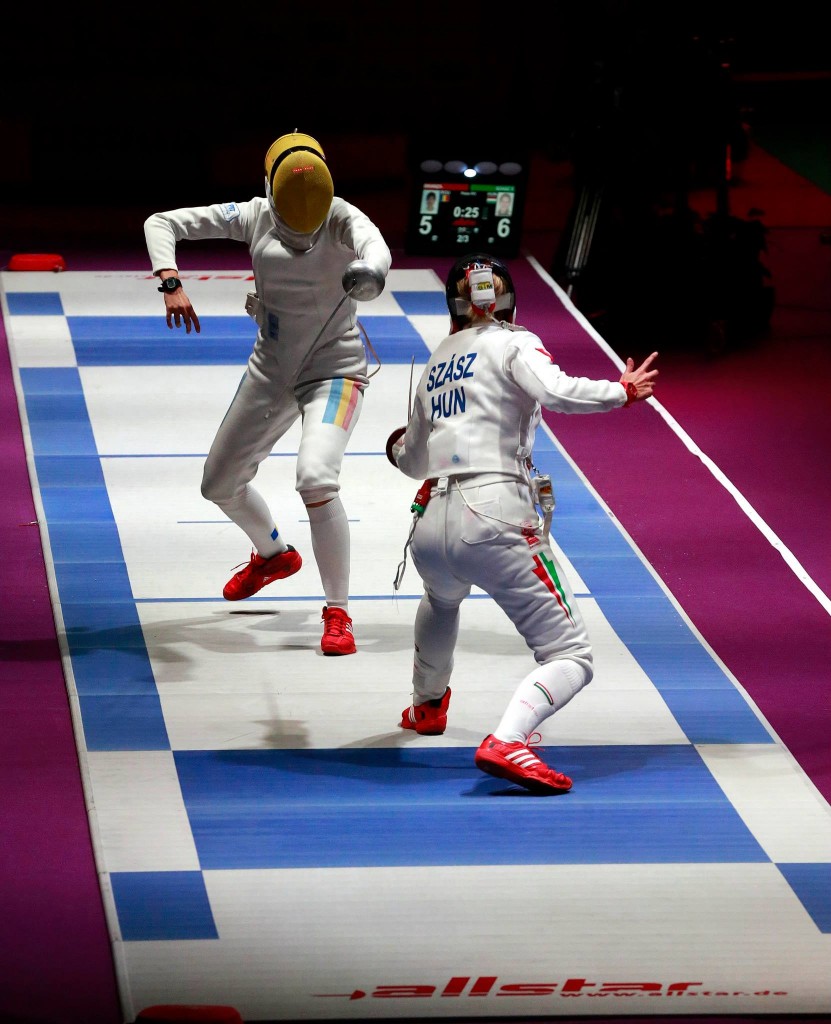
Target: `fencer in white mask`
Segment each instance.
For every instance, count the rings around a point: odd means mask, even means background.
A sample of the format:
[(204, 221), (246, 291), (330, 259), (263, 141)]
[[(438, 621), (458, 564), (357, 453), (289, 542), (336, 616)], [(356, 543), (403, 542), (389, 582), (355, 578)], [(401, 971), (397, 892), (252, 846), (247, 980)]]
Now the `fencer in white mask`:
[[(474, 586), (487, 593), (509, 618), (533, 654), (536, 667), (518, 682), (501, 718), (473, 755), (480, 770), (542, 795), (570, 791), (572, 779), (547, 765), (531, 744), (541, 724), (571, 701), (594, 677), (593, 652), (585, 621), (551, 543), (550, 526), (555, 503), (550, 476), (538, 472), (533, 461), (534, 444), (543, 409), (566, 414), (604, 413), (650, 399), (658, 373), (653, 352), (637, 368), (630, 357), (619, 380), (595, 380), (567, 375), (556, 363), (540, 337), (516, 323), (516, 289), (507, 264), (489, 253), (472, 253), (458, 259), (447, 276), (445, 294), (451, 324), (447, 337), (433, 350), (416, 389), (409, 422), (389, 435), (386, 451), (390, 462), (406, 475), (423, 481), (412, 506), (413, 522), (407, 544), (425, 587), (415, 617), (411, 704), (403, 710), (399, 725), (420, 735), (442, 735), (447, 727), (461, 607)], [(395, 583), (396, 589), (405, 565), (402, 561)]]

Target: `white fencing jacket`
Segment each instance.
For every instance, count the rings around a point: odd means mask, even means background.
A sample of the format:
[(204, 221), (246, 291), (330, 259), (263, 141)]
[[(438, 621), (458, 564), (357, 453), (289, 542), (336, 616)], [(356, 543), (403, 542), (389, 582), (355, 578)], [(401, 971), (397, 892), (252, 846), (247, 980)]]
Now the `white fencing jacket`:
[(270, 208), (266, 197), (241, 202), (179, 209), (152, 214), (144, 224), (146, 243), (153, 270), (176, 269), (176, 245), (178, 241), (226, 238), (246, 243), (250, 252), (256, 292), (263, 307), (258, 342), (265, 342), (277, 356), (281, 376), (300, 385), (308, 381), (346, 376), (366, 382), (366, 355), (357, 321), (357, 301), (348, 297), (327, 326), (323, 327), (345, 295), (342, 284), (343, 273), (351, 261), (361, 258), (386, 277), (391, 265), (391, 253), (379, 229), (361, 210), (336, 196), (321, 227), (311, 234), (294, 233)]
[(498, 472), (527, 480), (526, 461), (531, 455), (542, 408), (563, 413), (597, 413), (624, 406), (627, 396), (625, 387), (618, 382), (568, 376), (555, 363), (538, 336), (521, 328), (490, 323), (460, 331), (445, 338), (434, 351), (416, 389), (412, 414), (404, 434), (391, 450), (399, 468), (408, 476), (419, 479)]

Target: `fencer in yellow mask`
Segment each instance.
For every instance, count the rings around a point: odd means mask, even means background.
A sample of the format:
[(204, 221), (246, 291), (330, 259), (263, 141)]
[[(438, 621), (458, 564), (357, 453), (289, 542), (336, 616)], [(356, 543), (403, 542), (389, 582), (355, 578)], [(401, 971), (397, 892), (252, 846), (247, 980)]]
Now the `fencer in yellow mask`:
[(295, 488), (307, 510), (311, 544), (326, 602), (322, 612), (323, 632), (320, 648), (324, 655), (350, 655), (357, 651), (349, 610), (350, 530), (339, 481), (345, 452), (360, 415), (364, 390), (370, 384), (365, 343), (372, 347), (358, 317), (358, 303), (374, 300), (383, 290), (393, 257), (380, 230), (364, 212), (335, 193), (323, 151), (316, 138), (296, 131), (279, 136), (266, 151), (265, 192), (241, 202), (223, 202), (156, 212), (145, 220), (145, 235), (153, 273), (160, 281), (167, 326), (200, 331), (199, 320), (177, 268), (177, 243), (187, 240), (224, 239), (247, 245), (254, 286), (244, 307), (258, 327), (246, 370), (214, 438), (203, 469), (201, 494), (248, 536), (251, 560), (237, 567), (221, 592), (227, 601), (241, 601), (301, 570), (302, 557), (281, 533), (265, 496), (252, 485), (259, 467), (290, 428), (299, 422), (301, 436), (296, 459)]
[(293, 231), (302, 234), (312, 234), (321, 227), (329, 211), (334, 193), (333, 181), (320, 143), (311, 136), (296, 131), (279, 137), (269, 148), (265, 158), (265, 181), (266, 193), (271, 211)]

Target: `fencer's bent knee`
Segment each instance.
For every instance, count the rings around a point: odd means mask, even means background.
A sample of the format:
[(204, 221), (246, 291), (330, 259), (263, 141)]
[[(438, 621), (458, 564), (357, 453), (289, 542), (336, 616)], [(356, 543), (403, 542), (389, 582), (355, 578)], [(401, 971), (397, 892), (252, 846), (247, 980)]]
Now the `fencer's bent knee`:
[(204, 499), (217, 503), (231, 500), (246, 484), (236, 479), (229, 479), (227, 474), (213, 473), (206, 468), (203, 474), (200, 490)]
[(592, 681), (594, 673), (592, 656), (590, 652), (584, 652), (578, 655), (571, 654), (548, 658), (541, 664), (550, 664), (557, 661), (567, 661), (569, 665), (574, 671), (574, 693), (578, 692)]
[(426, 597), (430, 604), (437, 609), (445, 611), (458, 609), (464, 597), (457, 599), (444, 598), (438, 595), (430, 588), (426, 586), (425, 593)]
[(299, 493), (305, 504), (329, 500), (337, 496), (340, 489), (338, 468), (323, 464), (318, 460), (305, 457), (298, 461), (296, 472), (296, 480), (295, 489)]
[(574, 659), (572, 663), (581, 670), (583, 676), (583, 680), (580, 687), (581, 689), (588, 685), (592, 680), (594, 675), (593, 663), (590, 657), (588, 660), (582, 659)]
[(303, 502), (306, 506), (328, 502), (336, 497), (339, 492), (339, 486), (329, 484), (327, 485), (307, 486), (302, 488), (298, 485), (297, 490), (300, 495)]
[(222, 493), (223, 489), (219, 486), (220, 481), (216, 478), (204, 472), (200, 488), (202, 497), (209, 501), (215, 502), (219, 501), (228, 496)]

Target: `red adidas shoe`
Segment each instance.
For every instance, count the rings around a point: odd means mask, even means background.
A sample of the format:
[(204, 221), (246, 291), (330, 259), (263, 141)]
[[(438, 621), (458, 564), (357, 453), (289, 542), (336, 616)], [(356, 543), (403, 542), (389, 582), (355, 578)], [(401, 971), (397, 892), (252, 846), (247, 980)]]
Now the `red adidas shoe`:
[(240, 600), (251, 596), (273, 581), (289, 577), (299, 571), (302, 565), (302, 558), (290, 544), (286, 551), (267, 559), (252, 551), (251, 559), (240, 572), (235, 573), (224, 587), (223, 596), (228, 601)]
[(352, 621), (346, 612), (342, 608), (324, 606), (322, 610), (322, 620), (324, 624), (324, 630), (321, 642), (321, 649), (325, 655), (347, 655), (356, 653)]
[(566, 792), (572, 788), (572, 779), (550, 768), (528, 747), (520, 742), (504, 742), (497, 739), (491, 734), (484, 739), (475, 754), (475, 763), (478, 768), (491, 775), (508, 780), (531, 791), (541, 793)]
[(449, 686), (441, 698), (430, 700), (418, 705), (412, 705), (403, 711), (400, 727), (406, 729), (413, 729), (421, 735), (440, 735), (444, 733), (447, 723), (447, 714), (451, 693)]

